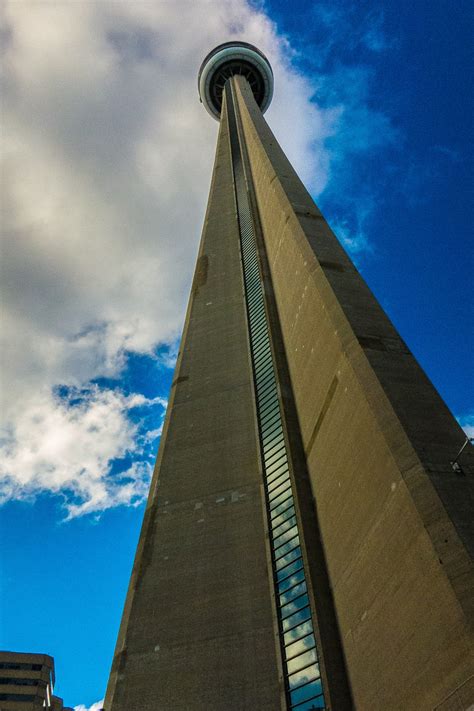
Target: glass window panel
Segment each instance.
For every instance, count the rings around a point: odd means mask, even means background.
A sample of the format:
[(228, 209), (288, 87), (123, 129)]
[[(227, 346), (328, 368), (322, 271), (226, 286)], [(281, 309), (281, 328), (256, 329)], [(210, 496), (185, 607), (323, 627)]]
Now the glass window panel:
[(281, 488), (279, 487), (273, 491), (269, 491), (268, 498), (270, 509), (277, 505), (286, 500), (291, 492), (291, 482), (289, 479), (281, 484)]
[[(267, 477), (270, 479), (275, 478), (278, 472), (283, 465), (282, 462), (276, 462), (272, 463), (267, 463), (266, 467), (265, 468)], [(288, 462), (286, 461), (286, 465), (288, 465)]]
[(243, 243), (242, 248), (242, 253), (244, 257), (245, 267), (247, 271), (247, 265), (251, 264), (252, 262), (255, 263), (255, 247), (252, 241), (248, 240)]
[(301, 556), (301, 549), (298, 545), (298, 547), (288, 553), (280, 558), (275, 562), (275, 567), (278, 571), (291, 563), (291, 561), (295, 560)]
[(268, 336), (265, 322), (263, 324), (252, 330), (251, 335), (252, 347), (252, 351), (255, 352), (257, 348), (265, 344), (268, 340)]
[(264, 391), (269, 384), (275, 381), (275, 375), (272, 367), (268, 372), (263, 374), (261, 378), (256, 378), (257, 391), (260, 393)]
[(309, 599), (306, 593), (295, 599), (280, 609), (281, 617), (285, 619), (293, 614), (297, 612), (304, 607), (309, 605)]
[(296, 521), (294, 506), (292, 505), (289, 509), (280, 515), (275, 517), (272, 521), (272, 525), (273, 529), (272, 534), (276, 536), (281, 534), (287, 527), (291, 527)]
[[(288, 674), (297, 677), (295, 673), (301, 670), (310, 673), (311, 670), (305, 669), (311, 664), (315, 665), (317, 662), (317, 656), (315, 648), (309, 650), (287, 662), (287, 666)], [(319, 677), (319, 667), (313, 666), (312, 668), (313, 672), (310, 677)], [(298, 685), (295, 678), (294, 686)], [(305, 681), (309, 681), (308, 677)]]
[(276, 549), (274, 549), (275, 558), (278, 559), (282, 556), (292, 551), (296, 546), (300, 544), (300, 540), (299, 535), (296, 534), (292, 539), (280, 546)]
[(272, 402), (278, 402), (278, 391), (275, 384), (267, 393), (261, 395), (257, 394), (257, 402), (260, 408)]
[(250, 335), (252, 342), (252, 353), (256, 354), (258, 350), (271, 345), (268, 337), (268, 333), (265, 320), (255, 323), (256, 324), (251, 323), (250, 330)]
[[(246, 210), (245, 218), (247, 222), (245, 226), (243, 225), (245, 232), (243, 236), (243, 241), (242, 252), (249, 254), (255, 259), (255, 263), (257, 263), (256, 258), (256, 252), (255, 243), (253, 239), (253, 231), (250, 225), (249, 218), (250, 213)], [(244, 208), (244, 205), (240, 205), (240, 213), (238, 213), (242, 215), (242, 208)]]
[(268, 341), (262, 341), (256, 345), (255, 349), (252, 349), (252, 355), (254, 360), (255, 374), (258, 374), (261, 370), (267, 364), (272, 363), (271, 349), (269, 345)]
[(265, 320), (252, 326), (251, 330), (252, 348), (255, 349), (260, 342), (262, 338), (268, 338), (268, 332), (267, 325)]
[(267, 335), (266, 337), (255, 344), (252, 344), (252, 355), (254, 359), (256, 369), (260, 368), (264, 362), (272, 362), (271, 348)]
[(280, 425), (279, 428), (262, 437), (263, 453), (265, 462), (267, 462), (276, 454), (278, 458), (282, 453), (286, 453), (286, 447), (284, 439), (284, 434)]
[(270, 430), (262, 434), (263, 447), (265, 455), (269, 454), (277, 445), (284, 444), (284, 440), (283, 429), (280, 420)]
[(311, 607), (307, 606), (294, 614), (284, 619), (282, 622), (283, 629), (285, 632), (310, 618), (310, 608)]
[(250, 327), (250, 332), (252, 343), (254, 343), (255, 338), (261, 333), (268, 334), (268, 325), (262, 305), (256, 301), (255, 305), (249, 308), (249, 312), (248, 319)]
[(299, 640), (288, 645), (285, 650), (285, 655), (287, 659), (297, 656), (301, 654), (309, 649), (314, 648), (316, 644), (314, 635), (312, 633)]
[(294, 501), (292, 496), (289, 500), (284, 502), (278, 506), (273, 509), (271, 513), (271, 517), (272, 519), (277, 516), (284, 513), (287, 509), (293, 506), (294, 506)]
[(282, 428), (270, 433), (263, 438), (263, 442), (264, 456), (266, 463), (272, 458), (275, 453), (282, 451), (286, 451), (283, 432)]
[(295, 525), (292, 526), (279, 535), (274, 537), (273, 544), (276, 550), (280, 545), (282, 545), (291, 539), (298, 532), (298, 528), (295, 521)]
[(286, 491), (291, 487), (291, 483), (289, 477), (287, 478), (275, 483), (278, 485), (272, 489), (274, 490), (269, 491), (268, 494), (269, 500), (273, 502), (279, 495)]
[(271, 350), (267, 327), (266, 326), (266, 322), (264, 320), (258, 323), (251, 324), (251, 345), (252, 353), (254, 356), (263, 349), (267, 348)]
[(268, 440), (272, 432), (276, 430), (277, 427), (282, 427), (282, 421), (281, 414), (278, 408), (271, 418), (267, 418), (267, 422), (263, 423), (261, 421), (261, 427), (262, 437)]
[(257, 389), (257, 400), (259, 405), (266, 404), (271, 399), (277, 402), (278, 396), (278, 390), (275, 382), (270, 382), (264, 389), (263, 387), (261, 391)]
[(281, 424), (282, 421), (279, 407), (275, 407), (275, 404), (272, 411), (269, 411), (269, 414), (261, 420), (262, 428), (262, 433), (266, 434), (277, 424)]
[[(246, 275), (252, 275), (256, 276), (259, 275), (258, 259), (255, 253), (255, 248), (253, 240), (248, 242), (248, 247), (249, 251), (247, 253), (248, 256), (246, 260)], [(251, 233), (249, 229), (249, 237)]]
[(288, 645), (308, 635), (313, 633), (313, 628), (311, 618), (287, 632), (283, 636), (285, 645)]
[(271, 362), (272, 359), (271, 352), (268, 346), (265, 345), (263, 349), (260, 354), (255, 354), (254, 360), (255, 374), (258, 373), (260, 368), (264, 366), (267, 362)]
[(268, 485), (268, 492), (271, 493), (280, 487), (285, 481), (290, 481), (290, 477), (288, 469), (283, 469), (279, 476), (274, 478)]
[(264, 365), (263, 367), (256, 372), (255, 381), (259, 387), (271, 377), (274, 377), (274, 373), (273, 364), (269, 363)]
[(272, 358), (270, 349), (266, 345), (265, 347), (266, 351), (262, 351), (262, 354), (257, 356), (254, 361), (255, 373), (256, 374), (260, 372), (260, 368), (262, 368), (268, 363), (272, 363)]
[(266, 465), (277, 460), (284, 452), (286, 456), (285, 444), (283, 439), (281, 439), (273, 445), (264, 455), (265, 463)]
[(263, 433), (269, 432), (275, 425), (280, 424), (281, 426), (281, 421), (280, 408), (276, 407), (271, 414), (266, 417), (260, 419), (260, 424)]
[(288, 462), (284, 461), (283, 463), (279, 463), (277, 467), (269, 467), (266, 471), (266, 481), (268, 486), (273, 483), (283, 475), (289, 474)]
[(259, 415), (261, 419), (262, 420), (270, 415), (274, 412), (279, 410), (279, 403), (277, 402), (275, 403), (269, 403), (265, 408), (261, 408), (259, 411)]
[(247, 250), (247, 256), (245, 260), (245, 277), (247, 280), (251, 279), (255, 281), (259, 278), (260, 274), (259, 275), (258, 262), (255, 252), (255, 246), (251, 237), (250, 231), (248, 235), (249, 239), (245, 247)]
[(276, 391), (276, 385), (274, 375), (268, 382), (261, 385), (257, 385), (256, 389), (258, 397), (261, 398), (265, 395), (272, 391)]
[(274, 401), (278, 401), (278, 392), (276, 386), (274, 386), (270, 392), (265, 394), (264, 396), (258, 396), (258, 403), (260, 407), (262, 407), (267, 404), (272, 400)]
[(280, 412), (279, 403), (274, 403), (272, 407), (267, 408), (266, 412), (259, 412), (259, 418), (260, 422), (263, 426), (270, 422), (276, 417), (280, 417)]
[(299, 704), (290, 706), (295, 711), (315, 711), (319, 709), (325, 709), (325, 703), (323, 695), (319, 695), (318, 697), (314, 697)]
[[(283, 547), (285, 542), (280, 541), (278, 546), (277, 547), (274, 543), (274, 547), (279, 549), (274, 552), (276, 553), (276, 557), (279, 558), (280, 556), (280, 551), (286, 550)], [(288, 541), (292, 538), (294, 541), (295, 533), (293, 530), (288, 536)], [(289, 515), (290, 519), (294, 515), (294, 511), (290, 511)], [(293, 501), (287, 503), (289, 503), (289, 505), (293, 505), (295, 501), (291, 500)], [(282, 536), (280, 528), (277, 532), (281, 535), (277, 537)], [(283, 532), (285, 533), (290, 529), (286, 529), (288, 530)], [(284, 513), (285, 513), (286, 516), (286, 510)], [(284, 520), (283, 523), (285, 523)], [(273, 530), (272, 533), (273, 535)], [(298, 532), (297, 530), (296, 533)]]
[(279, 600), (281, 606), (283, 606), (307, 591), (307, 586), (305, 580), (297, 585), (289, 589), (284, 593), (280, 596)]
[(255, 349), (252, 350), (253, 360), (254, 358), (255, 376), (256, 379), (261, 378), (268, 369), (273, 370), (273, 360), (270, 345), (266, 335), (265, 338), (260, 340), (256, 345)]
[(315, 680), (303, 686), (301, 686), (297, 689), (293, 691), (290, 691), (290, 698), (293, 705), (310, 699), (312, 697), (322, 693), (321, 680)]
[(265, 308), (264, 299), (262, 291), (260, 282), (255, 279), (253, 284), (246, 283), (247, 289), (247, 302), (249, 313), (252, 315), (258, 314), (265, 313)]
[(289, 500), (293, 501), (293, 497), (291, 487), (285, 492), (283, 493), (274, 500), (269, 503), (269, 505), (271, 512), (275, 508), (280, 507), (278, 506), (285, 504)]
[[(264, 465), (283, 461), (287, 462), (288, 461), (285, 443), (283, 439), (281, 439), (275, 443), (275, 447), (268, 451), (269, 452), (264, 452)], [(280, 435), (281, 438), (284, 435)]]
[(263, 294), (261, 281), (259, 277), (258, 273), (248, 273), (247, 271), (249, 266), (247, 261), (246, 268), (245, 284), (246, 290), (246, 296), (248, 301), (253, 297), (257, 296), (262, 303), (263, 307)]
[[(245, 247), (247, 250), (247, 255), (245, 259), (245, 280), (248, 285), (254, 286), (257, 284), (261, 287), (261, 283), (260, 276), (258, 272), (258, 265), (255, 259), (254, 253), (252, 256), (252, 249), (254, 252), (255, 248), (254, 245), (249, 241)], [(254, 267), (257, 266), (257, 269)]]
[(284, 440), (280, 440), (275, 448), (272, 447), (272, 450), (267, 452), (263, 455), (265, 470), (270, 464), (274, 464), (277, 462), (281, 462), (283, 456), (288, 463), (288, 458), (286, 453), (286, 449)]
[(263, 299), (261, 293), (259, 293), (256, 300), (251, 304), (249, 302), (249, 319), (251, 326), (252, 332), (255, 328), (257, 324), (260, 328), (261, 323), (266, 326), (267, 322)]
[(278, 583), (286, 578), (287, 578), (294, 573), (296, 573), (299, 569), (303, 567), (303, 561), (301, 557), (299, 560), (295, 560), (295, 562), (278, 571), (277, 575)]
[(271, 348), (267, 338), (258, 343), (252, 350), (252, 355), (254, 363), (256, 373), (267, 363), (271, 363), (272, 359)]
[(250, 316), (259, 313), (265, 313), (264, 300), (261, 286), (258, 282), (251, 286), (247, 282), (246, 287), (247, 285), (247, 304)]
[(283, 434), (282, 422), (279, 417), (275, 423), (274, 423), (266, 430), (263, 432), (262, 430), (262, 438), (266, 447), (275, 439), (279, 436)]
[(275, 465), (275, 468), (284, 465), (288, 466), (288, 460), (285, 446), (282, 449), (278, 451), (277, 456), (272, 456), (270, 461), (264, 461), (265, 472)]

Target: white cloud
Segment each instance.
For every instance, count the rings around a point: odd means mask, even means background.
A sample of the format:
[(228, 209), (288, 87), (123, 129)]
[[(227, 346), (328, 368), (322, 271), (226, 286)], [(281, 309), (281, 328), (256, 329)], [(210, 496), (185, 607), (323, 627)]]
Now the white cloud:
[(113, 474), (110, 463), (127, 455), (140, 454), (143, 443), (139, 433), (139, 424), (133, 423), (127, 414), (135, 408), (159, 404), (164, 409), (167, 403), (160, 399), (149, 400), (138, 394), (127, 397), (118, 391), (101, 389), (96, 386), (81, 390), (73, 389), (64, 397), (45, 391), (30, 399), (26, 408), (16, 419), (15, 426), (5, 437), (1, 466), (0, 500), (28, 498), (44, 490), (62, 494), (69, 518), (121, 505), (138, 505), (146, 496), (151, 475), (151, 465), (147, 462), (136, 461), (123, 471)]
[[(353, 150), (354, 140), (330, 147), (327, 140), (337, 132), (347, 132), (344, 107), (339, 100), (322, 110), (313, 100), (316, 85), (291, 67), (292, 49), (265, 14), (242, 1), (211, 0), (191, 3), (180, 0), (174, 3), (6, 2), (2, 33), (6, 40), (2, 64), (4, 144), (2, 187), (4, 198), (2, 269), (3, 376), (6, 453), (6, 489), (9, 496), (70, 490), (79, 500), (68, 504), (70, 516), (136, 500), (146, 485), (148, 471), (132, 470), (129, 483), (109, 479), (110, 461), (134, 450), (137, 433), (127, 414), (129, 405), (121, 394), (91, 388), (81, 408), (69, 406), (54, 395), (56, 385), (81, 388), (100, 376), (119, 376), (128, 353), (152, 353), (157, 344), (174, 344), (180, 334), (208, 191), (217, 127), (198, 102), (196, 74), (203, 57), (216, 44), (238, 36), (256, 44), (269, 56), (276, 78), (275, 97), (267, 117), (297, 170), (314, 192), (321, 193), (330, 178), (332, 161)], [(351, 96), (352, 106), (360, 108), (361, 124), (367, 120), (365, 94)], [(105, 413), (95, 430), (87, 425), (101, 412)], [(364, 150), (363, 136), (357, 137), (358, 150)]]
[(102, 700), (94, 703), (90, 706), (86, 706), (82, 704), (78, 705), (74, 707), (74, 711), (99, 711), (103, 708), (104, 700), (103, 698)]
[(474, 412), (465, 415), (459, 416), (457, 419), (460, 425), (463, 429), (467, 437), (469, 437), (472, 441), (474, 438)]

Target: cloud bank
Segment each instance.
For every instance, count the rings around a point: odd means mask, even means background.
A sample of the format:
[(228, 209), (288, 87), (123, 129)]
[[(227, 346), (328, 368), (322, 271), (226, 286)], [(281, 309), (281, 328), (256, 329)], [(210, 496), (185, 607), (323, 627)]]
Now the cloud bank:
[[(86, 3), (8, 2), (4, 5), (1, 33), (5, 41), (2, 65), (4, 144), (2, 183), (4, 202), (2, 263), (3, 383), (3, 500), (30, 498), (43, 491), (63, 495), (68, 517), (143, 501), (151, 468), (139, 460), (144, 433), (134, 415), (133, 398), (116, 387), (98, 385), (100, 378), (119, 378), (129, 354), (154, 354), (158, 345), (175, 343), (181, 329), (210, 180), (217, 127), (197, 101), (196, 73), (203, 57), (215, 44), (239, 37), (258, 45), (270, 58), (276, 78), (275, 98), (267, 116), (291, 161), (315, 195), (329, 184), (332, 164), (368, 148), (364, 125), (379, 121), (378, 136), (390, 134), (384, 118), (368, 109), (366, 86), (349, 76), (350, 96), (336, 95), (323, 109), (314, 101), (315, 88), (324, 86), (325, 76), (311, 80), (292, 66), (293, 49), (266, 15), (243, 0), (190, 3), (179, 0), (175, 3), (113, 2)], [(116, 473), (115, 461), (126, 456), (133, 460), (127, 471)], [(358, 251), (364, 247), (359, 235), (347, 235), (346, 244)], [(346, 99), (356, 122), (347, 123)], [(60, 396), (60, 387), (68, 389), (68, 397)]]
[(85, 705), (81, 704), (77, 706), (74, 707), (74, 711), (101, 711), (103, 707), (104, 699), (101, 699), (103, 700), (93, 703), (91, 706), (87, 707)]

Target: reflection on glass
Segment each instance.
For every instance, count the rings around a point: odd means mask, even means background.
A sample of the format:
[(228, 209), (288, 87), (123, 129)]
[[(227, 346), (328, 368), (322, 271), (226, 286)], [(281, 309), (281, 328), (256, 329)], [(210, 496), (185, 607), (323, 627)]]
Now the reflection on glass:
[(279, 597), (280, 605), (282, 606), (286, 604), (292, 600), (298, 597), (307, 591), (306, 583), (304, 579), (302, 582), (294, 586), (281, 595)]
[(305, 607), (294, 614), (286, 618), (282, 622), (282, 627), (285, 632), (289, 630), (307, 620), (310, 619), (310, 607)]
[(285, 513), (278, 516), (272, 521), (272, 526), (273, 528), (272, 533), (274, 537), (280, 536), (296, 524), (296, 518), (294, 514), (294, 506), (291, 506)]
[(325, 708), (324, 697), (321, 695), (316, 698), (313, 698), (304, 702), (300, 704), (294, 705), (293, 704), (291, 708), (295, 711), (313, 711)]
[(280, 531), (281, 529), (279, 528), (277, 536), (274, 536), (273, 543), (275, 547), (275, 550), (292, 539), (296, 535), (298, 534), (298, 527), (295, 525), (291, 525), (293, 526), (288, 527), (281, 532)]
[[(288, 673), (293, 676), (291, 680), (293, 687), (298, 686), (300, 682), (296, 683), (299, 678), (303, 678), (308, 681), (312, 678), (319, 677), (319, 667), (314, 664), (317, 660), (316, 650), (314, 648), (294, 658), (290, 661), (287, 664)], [(306, 669), (310, 664), (314, 665), (311, 668), (313, 672), (308, 676), (310, 672)]]
[(269, 494), (274, 491), (279, 487), (285, 482), (290, 480), (289, 472), (287, 468), (283, 469), (279, 476), (274, 479), (268, 486)]
[(304, 571), (299, 571), (293, 575), (292, 575), (284, 580), (278, 584), (277, 588), (279, 593), (282, 593), (291, 588), (297, 583), (305, 580), (305, 576)]
[(285, 618), (296, 612), (305, 606), (309, 605), (309, 600), (307, 594), (303, 593), (302, 595), (292, 601), (291, 601), (281, 608), (281, 614), (282, 618)]
[(278, 497), (287, 492), (291, 487), (290, 481), (289, 477), (280, 482), (273, 490), (268, 492), (268, 497), (273, 504), (278, 501)]
[(308, 635), (308, 634), (313, 632), (313, 629), (311, 620), (308, 620), (283, 635), (284, 639), (284, 644), (286, 645)]
[(296, 642), (290, 643), (285, 649), (285, 655), (287, 659), (294, 657), (315, 646), (315, 639), (313, 634), (309, 634)]
[(290, 692), (291, 703), (294, 704), (307, 700), (322, 693), (321, 680), (319, 679), (310, 682)]
[(282, 555), (290, 551), (295, 545), (299, 543), (299, 537), (297, 527), (294, 527), (286, 532), (282, 536), (278, 537), (278, 545), (276, 545), (276, 540), (273, 541), (275, 552), (275, 557), (278, 558)]

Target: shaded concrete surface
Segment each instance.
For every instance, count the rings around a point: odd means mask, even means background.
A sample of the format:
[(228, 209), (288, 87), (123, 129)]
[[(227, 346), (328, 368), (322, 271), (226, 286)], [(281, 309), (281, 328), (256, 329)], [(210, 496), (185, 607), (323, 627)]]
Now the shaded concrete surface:
[(229, 148), (227, 121), (222, 120), (208, 208), (186, 322), (159, 453), (125, 607), (105, 702), (106, 711), (121, 711), (261, 709), (270, 711), (281, 708), (284, 699), (277, 656), (278, 647), (269, 574), (265, 517), (241, 271), (237, 220)]
[(463, 474), (456, 474), (450, 465), (466, 437), (352, 264), (282, 152), (243, 81), (238, 78), (238, 98), (295, 401), (355, 706), (362, 711), (466, 709), (474, 702), (473, 622), (474, 582), (472, 555), (474, 544), (474, 468), (472, 447), (467, 447), (460, 459)]

